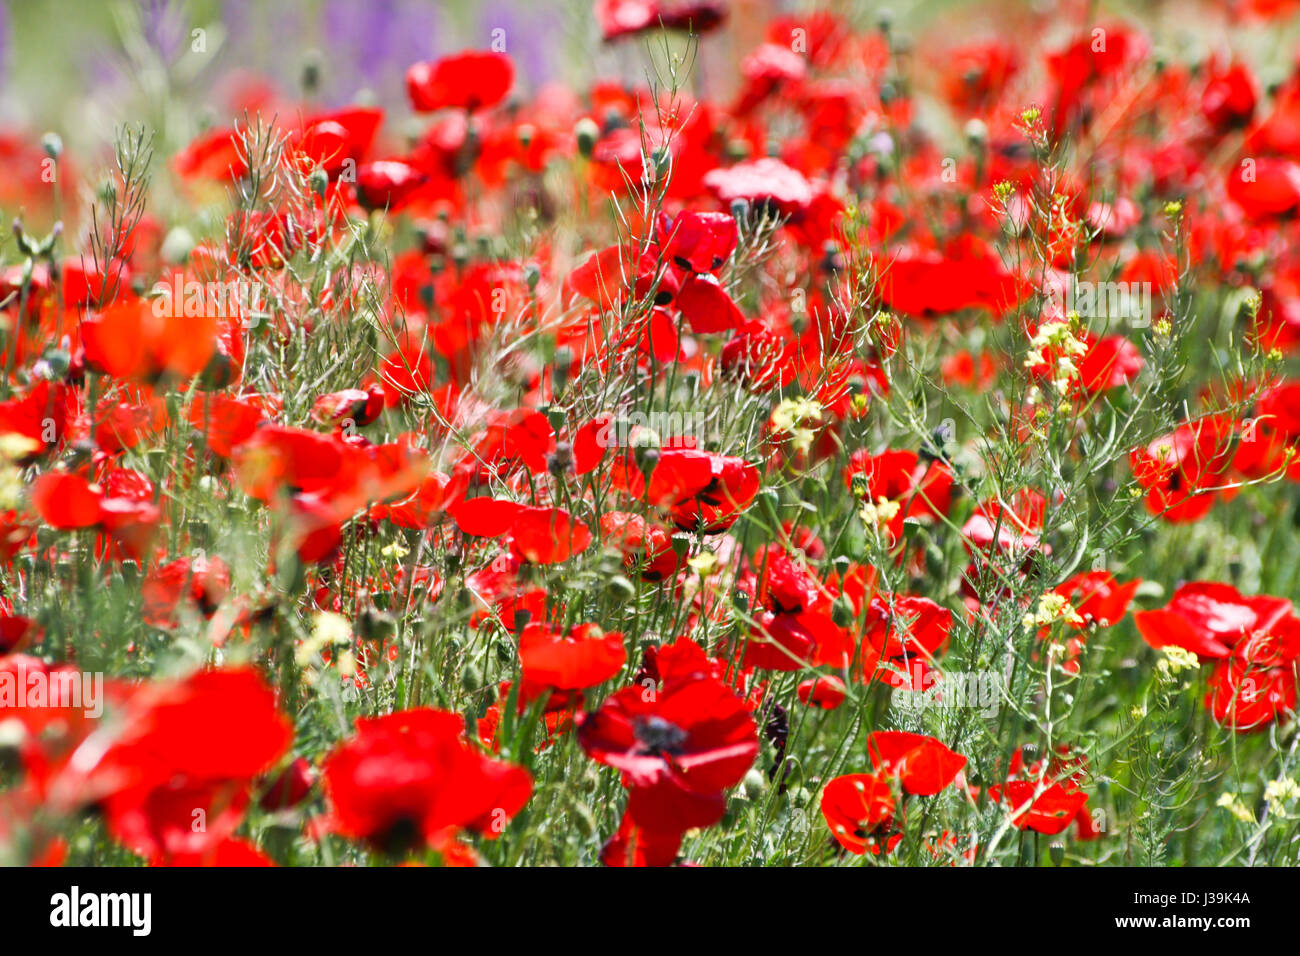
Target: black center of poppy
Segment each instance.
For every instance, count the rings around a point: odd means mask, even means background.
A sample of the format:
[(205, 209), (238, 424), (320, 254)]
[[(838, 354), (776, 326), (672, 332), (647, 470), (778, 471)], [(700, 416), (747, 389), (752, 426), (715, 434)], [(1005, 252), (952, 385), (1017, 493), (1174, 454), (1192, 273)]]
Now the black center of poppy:
[(373, 835), (373, 841), (382, 852), (394, 857), (403, 857), (423, 845), (424, 839), (420, 821), (410, 815), (403, 815), (395, 818), (380, 831)]
[(635, 722), (634, 728), (637, 739), (647, 753), (657, 755), (668, 755), (677, 754), (681, 752), (689, 736), (687, 732), (671, 722), (657, 716), (643, 718), (638, 718)]

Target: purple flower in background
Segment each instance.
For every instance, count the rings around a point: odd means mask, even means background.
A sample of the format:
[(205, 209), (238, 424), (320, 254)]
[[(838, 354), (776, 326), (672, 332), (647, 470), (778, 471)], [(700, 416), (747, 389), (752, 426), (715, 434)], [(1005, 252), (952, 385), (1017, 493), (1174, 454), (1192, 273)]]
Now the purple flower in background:
[(514, 62), (518, 77), (524, 82), (516, 82), (516, 92), (521, 87), (535, 87), (546, 79), (550, 58), (549, 53), (556, 45), (554, 18), (541, 18), (536, 15), (541, 12), (539, 7), (528, 8), (521, 4), (494, 0), (484, 5), (479, 19), (482, 38), (475, 47), (487, 50), (495, 37), (500, 37), (505, 43), (505, 51)]
[(400, 101), (403, 97), (402, 79), (407, 66), (416, 60), (435, 55), (439, 30), (438, 10), (434, 5), (410, 0), (377, 0), (367, 5), (341, 0), (331, 0), (323, 7), (323, 28), (329, 65), (328, 88), (343, 100), (350, 100), (360, 87), (368, 87), (383, 102)]
[(157, 51), (162, 61), (168, 63), (172, 62), (178, 57), (188, 36), (188, 23), (182, 11), (170, 0), (147, 0), (142, 9), (142, 25), (145, 39), (149, 46)]

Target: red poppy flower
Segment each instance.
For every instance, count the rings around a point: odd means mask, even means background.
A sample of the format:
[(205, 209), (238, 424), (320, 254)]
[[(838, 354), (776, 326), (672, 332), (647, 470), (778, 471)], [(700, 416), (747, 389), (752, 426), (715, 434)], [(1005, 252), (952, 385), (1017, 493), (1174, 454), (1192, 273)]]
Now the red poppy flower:
[(1032, 489), (1023, 489), (1011, 495), (1011, 501), (989, 500), (981, 503), (962, 529), (963, 542), (970, 553), (981, 556), (996, 552), (1030, 561), (1039, 550), (1050, 554), (1050, 546), (1041, 543), (1040, 535), (1047, 502), (1042, 494)]
[[(752, 504), (761, 487), (761, 479), (757, 466), (741, 458), (709, 453), (710, 479), (702, 488), (680, 496), (671, 509), (672, 521), (680, 529), (708, 534), (717, 534), (730, 528), (744, 511)], [(652, 491), (664, 462), (661, 456), (659, 466), (652, 475), (651, 486)]]
[(195, 139), (173, 157), (171, 166), (184, 180), (201, 179), (237, 181), (247, 175), (248, 167), (240, 131), (230, 128), (217, 128)]
[(102, 488), (90, 483), (81, 475), (61, 472), (48, 472), (38, 477), (31, 487), (32, 506), (45, 522), (52, 527), (62, 529), (72, 529), (96, 526), (101, 519)]
[[(614, 487), (619, 488), (638, 500), (644, 500), (651, 505), (670, 505), (701, 493), (713, 480), (713, 455), (690, 448), (629, 449), (626, 454), (614, 459), (613, 478)], [(649, 481), (645, 480), (647, 470), (650, 475)]]
[(942, 87), (946, 98), (955, 108), (966, 114), (975, 114), (991, 108), (1020, 67), (1018, 50), (1010, 43), (998, 39), (976, 42), (947, 50), (942, 55)]
[(791, 613), (764, 613), (759, 620), (759, 633), (750, 636), (745, 645), (743, 667), (782, 671), (796, 671), (808, 666), (847, 667), (853, 655), (854, 641), (850, 632), (836, 625), (829, 613), (819, 610)]
[(502, 464), (508, 467), (496, 470), (499, 475), (507, 474), (509, 464), (519, 461), (534, 475), (552, 474), (557, 475), (572, 474), (578, 477), (588, 474), (597, 468), (606, 453), (609, 416), (599, 416), (575, 431), (571, 441), (560, 441), (546, 414), (528, 409), (517, 409), (507, 413), (493, 414), (484, 432), (476, 439), (472, 453), (466, 457), (481, 466)]
[(375, 421), (384, 408), (385, 400), (382, 386), (372, 385), (365, 389), (348, 389), (319, 396), (313, 403), (311, 413), (312, 419), (324, 425), (336, 427), (363, 427)]
[(803, 560), (797, 559), (780, 546), (772, 545), (760, 550), (754, 561), (761, 574), (757, 595), (758, 601), (775, 612), (796, 612), (829, 605), (830, 598), (815, 575)]
[(1102, 628), (1116, 624), (1124, 615), (1142, 579), (1135, 579), (1121, 584), (1110, 572), (1103, 570), (1078, 573), (1052, 590), (1066, 599), (1083, 621), (1074, 627), (1082, 629), (1094, 623)]
[(212, 451), (224, 458), (231, 458), (235, 447), (250, 438), (266, 416), (261, 405), (253, 399), (235, 399), (219, 393), (202, 393), (197, 395), (190, 408), (189, 419), (191, 426), (203, 436)]
[(887, 781), (878, 775), (859, 773), (835, 777), (826, 784), (820, 799), (820, 809), (834, 839), (845, 849), (857, 855), (863, 855), (869, 847), (873, 834), (890, 827), (896, 809), (892, 791)]
[(1259, 730), (1284, 717), (1295, 715), (1297, 703), (1297, 682), (1293, 663), (1283, 667), (1263, 667), (1239, 659), (1217, 662), (1210, 674), (1205, 704), (1215, 721), (1238, 732)]
[(356, 720), (356, 734), (333, 751), (323, 765), (323, 779), (331, 806), (330, 821), (335, 832), (396, 854), (433, 843), (446, 831), (469, 827), (492, 839), (502, 831), (508, 819), (523, 807), (532, 792), (531, 778), (524, 769), (484, 756), (465, 740), (463, 716), (433, 709), (418, 709)]
[(679, 30), (702, 34), (716, 28), (726, 19), (726, 7), (717, 0), (596, 0), (595, 14), (601, 29), (603, 39), (607, 42), (653, 29)]
[(672, 865), (678, 857), (683, 834), (679, 831), (651, 831), (642, 828), (633, 823), (629, 815), (625, 813), (616, 834), (610, 837), (603, 846), (600, 856), (602, 864), (612, 867), (662, 867)]
[(1248, 218), (1257, 220), (1282, 219), (1295, 214), (1300, 208), (1300, 164), (1272, 156), (1249, 156), (1231, 168), (1228, 174), (1228, 198), (1237, 204)]
[(673, 576), (684, 567), (687, 559), (686, 552), (678, 553), (668, 532), (659, 526), (647, 523), (640, 515), (622, 511), (613, 511), (602, 514), (600, 524), (602, 540), (622, 551), (624, 568), (638, 571), (644, 581), (660, 581)]
[(751, 321), (738, 328), (722, 349), (720, 363), (723, 370), (741, 380), (749, 389), (757, 394), (765, 393), (776, 387), (786, 387), (795, 379), (796, 369), (793, 357), (794, 345), (759, 321)]
[(418, 112), (430, 112), (442, 108), (453, 107), (472, 112), (496, 105), (509, 93), (514, 81), (514, 67), (509, 57), (501, 53), (485, 51), (468, 51), (434, 61), (419, 62), (411, 66), (406, 73), (406, 89), (413, 108)]
[(635, 685), (612, 694), (597, 711), (584, 714), (578, 725), (578, 738), (586, 753), (597, 761), (621, 770), (631, 793), (627, 812), (635, 825), (657, 832), (678, 831), (711, 825), (721, 819), (726, 806), (721, 791), (741, 781), (759, 751), (756, 727), (745, 702), (720, 680), (707, 678), (691, 680), (669, 680), (657, 692)]
[(952, 783), (967, 763), (967, 758), (954, 752), (933, 737), (900, 731), (877, 731), (869, 735), (867, 743), (868, 754), (874, 770), (879, 774), (897, 777), (906, 793), (923, 796), (934, 795)]
[(947, 643), (952, 624), (952, 612), (928, 598), (911, 595), (894, 596), (892, 603), (883, 596), (871, 598), (864, 628), (864, 662), (868, 674), (876, 662), (865, 653), (867, 644), (873, 649), (875, 658), (894, 660), (916, 657), (931, 660)]
[(1222, 133), (1248, 125), (1254, 114), (1257, 97), (1254, 80), (1249, 70), (1241, 63), (1233, 63), (1225, 68), (1217, 67), (1213, 69), (1201, 96), (1201, 111), (1217, 132)]
[(1015, 828), (1047, 835), (1057, 835), (1069, 827), (1088, 802), (1088, 794), (1060, 783), (1026, 780), (1012, 780), (1003, 785), (989, 786), (990, 797), (1006, 804), (1013, 815)]
[(826, 710), (837, 709), (846, 698), (846, 690), (843, 681), (833, 676), (823, 676), (802, 681), (797, 687), (797, 697), (804, 704)]
[(543, 624), (529, 624), (519, 637), (519, 653), (524, 682), (529, 685), (560, 690), (580, 690), (600, 684), (617, 675), (627, 662), (622, 633), (604, 632), (595, 624), (584, 624), (573, 627), (566, 635), (555, 632)]
[(1088, 335), (1087, 350), (1079, 360), (1078, 369), (1080, 384), (1086, 394), (1095, 394), (1130, 383), (1144, 367), (1145, 362), (1137, 348), (1129, 339), (1121, 335), (1114, 335), (1098, 338)]
[[(125, 845), (159, 863), (180, 855), (203, 854), (229, 836), (242, 819), (251, 781), (275, 763), (289, 746), (293, 729), (276, 707), (274, 694), (254, 670), (238, 669), (200, 672), (184, 680), (143, 685), (123, 701), (110, 701), (120, 712), (102, 746), (62, 766), (48, 781), (48, 804), (54, 808), (96, 804), (103, 807), (110, 832)], [(195, 827), (195, 810), (203, 811), (204, 827)]]
[(441, 472), (434, 471), (425, 476), (411, 495), (386, 505), (379, 505), (371, 510), (371, 516), (377, 519), (385, 517), (399, 527), (408, 528), (425, 528), (448, 506), (456, 491), (456, 483), (453, 478)]
[(950, 468), (940, 460), (924, 460), (914, 451), (888, 449), (875, 456), (862, 449), (852, 454), (844, 473), (844, 486), (874, 504), (895, 503), (900, 506), (888, 523), (888, 529), (895, 540), (901, 538), (905, 519), (945, 515), (950, 509), (954, 477)]
[(348, 162), (357, 163), (369, 150), (384, 119), (384, 111), (373, 107), (349, 107), (344, 109), (315, 115), (304, 120), (301, 128), (291, 140), (291, 145), (334, 180), (344, 171)]
[(297, 757), (283, 770), (264, 783), (259, 805), (263, 810), (274, 812), (298, 806), (305, 800), (316, 783), (316, 774), (310, 763), (305, 758)]
[(1165, 608), (1135, 613), (1134, 619), (1140, 634), (1152, 647), (1177, 646), (1195, 653), (1201, 660), (1235, 658), (1246, 663), (1270, 666), (1294, 661), (1300, 654), (1300, 622), (1289, 599), (1268, 596), (1244, 597), (1230, 585), (1212, 582), (1189, 582), (1178, 587)]
[(122, 845), (158, 865), (195, 865), (230, 839), (242, 820), (248, 804), (247, 786), (239, 782), (194, 781), (181, 778), (153, 786), (124, 790), (109, 797), (103, 805), (109, 831)]
[(882, 267), (879, 291), (882, 302), (893, 311), (918, 318), (946, 315), (970, 309), (984, 309), (999, 317), (1023, 298), (1027, 290), (1024, 284), (1009, 273), (995, 254), (985, 253), (973, 248), (962, 248), (949, 255), (931, 251), (906, 250)]
[(87, 315), (80, 324), (86, 367), (114, 376), (146, 382), (154, 382), (166, 373), (185, 381), (204, 371), (218, 354), (219, 317), (215, 315), (186, 315), (180, 309), (166, 308), (138, 299), (124, 298), (100, 312)]
[(234, 450), (233, 458), (237, 476), (245, 493), (268, 504), (282, 491), (317, 491), (331, 487), (340, 476), (344, 461), (344, 448), (335, 436), (323, 435), (315, 431), (268, 424), (256, 430), (249, 439)]
[(355, 185), (358, 203), (366, 210), (385, 210), (391, 213), (399, 211), (409, 203), (428, 178), (424, 172), (409, 163), (399, 160), (382, 160), (363, 164), (357, 168)]
[(698, 335), (723, 332), (739, 328), (745, 324), (744, 315), (715, 277), (707, 274), (691, 274), (681, 285), (676, 297), (676, 304), (693, 331)]
[(664, 257), (680, 268), (695, 273), (716, 273), (726, 262), (734, 251), (738, 241), (738, 231), (735, 219), (729, 213), (684, 211), (671, 221), (662, 214), (657, 227), (657, 240)]
[(535, 564), (549, 564), (563, 562), (573, 555), (582, 552), (591, 544), (592, 534), (586, 525), (573, 519), (566, 510), (558, 508), (522, 506), (510, 528), (510, 545), (513, 552), (525, 560)]
[(1252, 478), (1263, 478), (1285, 468), (1286, 477), (1293, 481), (1300, 481), (1300, 381), (1287, 381), (1270, 387), (1259, 396), (1254, 415), (1243, 423), (1240, 441), (1233, 459), (1233, 468)]
[(63, 441), (67, 433), (69, 412), (75, 410), (76, 394), (64, 385), (39, 381), (24, 395), (0, 402), (0, 434), (18, 434), (32, 442), (32, 450), (16, 459), (21, 464), (29, 464), (42, 454)]
[[(32, 618), (5, 612), (0, 614), (0, 656), (9, 655), (22, 649), (34, 640), (38, 640), (43, 631)], [(7, 601), (0, 604), (7, 605)]]
[(230, 587), (230, 569), (221, 558), (194, 558), (180, 558), (152, 568), (141, 587), (144, 604), (143, 618), (146, 622), (157, 627), (169, 627), (175, 624), (175, 613), (183, 598), (187, 595), (205, 617), (212, 617)]

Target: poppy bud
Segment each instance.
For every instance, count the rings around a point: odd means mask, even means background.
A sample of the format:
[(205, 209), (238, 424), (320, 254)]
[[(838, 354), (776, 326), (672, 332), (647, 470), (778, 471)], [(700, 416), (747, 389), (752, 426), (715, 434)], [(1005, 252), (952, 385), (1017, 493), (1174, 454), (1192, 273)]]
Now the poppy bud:
[(572, 363), (572, 350), (566, 346), (561, 346), (555, 350), (553, 362), (553, 382), (556, 393), (562, 392), (567, 384)]
[(528, 263), (523, 270), (523, 278), (528, 289), (531, 291), (535, 290), (540, 279), (540, 270), (535, 263)]
[(586, 159), (590, 159), (593, 153), (595, 145), (600, 135), (600, 130), (597, 124), (591, 119), (585, 117), (577, 122), (574, 129), (577, 146), (580, 154)]
[(26, 742), (26, 730), (22, 722), (17, 720), (12, 720), (0, 723), (0, 772), (10, 773), (20, 771), (22, 767), (22, 755), (24, 746)]
[(42, 137), (41, 142), (42, 148), (48, 157), (56, 160), (61, 156), (63, 149), (63, 143), (60, 136), (56, 133), (52, 132), (48, 132)]
[(1049, 846), (1049, 855), (1053, 865), (1058, 866), (1062, 865), (1065, 855), (1065, 849), (1063, 843), (1055, 842)]
[(638, 466), (647, 479), (657, 466), (661, 456), (660, 449), (655, 447), (637, 446), (634, 450), (634, 457)]
[(614, 575), (607, 580), (606, 590), (613, 599), (620, 601), (630, 601), (636, 596), (636, 588), (629, 579), (622, 575)]
[(303, 92), (308, 95), (314, 94), (319, 87), (322, 70), (322, 59), (319, 51), (311, 50), (305, 55), (301, 70), (300, 81)]
[[(497, 640), (494, 645), (494, 649), (498, 663), (505, 665), (511, 663), (515, 655), (511, 643), (504, 640)], [(526, 621), (515, 628), (516, 635), (521, 633), (526, 625)], [(518, 619), (518, 612), (515, 618)]]
[(71, 365), (71, 357), (69, 353), (61, 349), (54, 349), (46, 353), (43, 359), (45, 366), (44, 371), (47, 378), (52, 381), (61, 381), (66, 377)]
[(329, 178), (327, 173), (322, 167), (316, 167), (308, 178), (308, 184), (314, 194), (323, 199), (329, 184)]
[(165, 261), (173, 263), (181, 263), (187, 259), (195, 244), (194, 236), (186, 229), (182, 227), (175, 227), (168, 232), (161, 245), (160, 254)]
[(472, 663), (466, 663), (462, 669), (461, 678), (461, 685), (464, 690), (472, 692), (480, 688), (482, 683), (482, 678), (476, 666)]
[(831, 612), (832, 620), (838, 627), (847, 628), (853, 625), (857, 618), (857, 613), (851, 601), (846, 596), (840, 595), (833, 601)]
[(727, 142), (725, 149), (727, 158), (736, 161), (742, 161), (749, 158), (751, 152), (749, 144), (747, 141), (740, 139), (732, 139)]

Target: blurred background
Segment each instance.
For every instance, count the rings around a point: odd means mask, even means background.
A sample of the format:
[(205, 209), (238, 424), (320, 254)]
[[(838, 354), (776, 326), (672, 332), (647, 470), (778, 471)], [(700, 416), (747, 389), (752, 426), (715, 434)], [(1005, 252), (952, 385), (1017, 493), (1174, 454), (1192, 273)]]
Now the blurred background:
[[(582, 93), (594, 79), (614, 79), (640, 86), (666, 43), (678, 53), (688, 49), (682, 36), (650, 35), (603, 43), (595, 7), (604, 0), (0, 0), (0, 170), (37, 169), (44, 133), (61, 137), (70, 171), (88, 171), (109, 161), (115, 131), (125, 123), (143, 124), (152, 132), (157, 154), (170, 155), (209, 127), (229, 125), (245, 112), (322, 109), (352, 103), (381, 105), (389, 112), (384, 135), (398, 138), (419, 123), (406, 102), (402, 78), (409, 64), (465, 49), (497, 49), (510, 55), (516, 66), (515, 98), (529, 97), (551, 82)], [(1292, 0), (1132, 0), (1122, 3), (1067, 0), (702, 0), (728, 9), (724, 24), (702, 38), (688, 84), (695, 96), (725, 99), (735, 92), (741, 59), (764, 40), (766, 24), (777, 14), (829, 9), (866, 28), (888, 15), (896, 33), (918, 51), (913, 72), (923, 95), (927, 76), (942, 71), (944, 50), (988, 35), (1064, 42), (1087, 24), (1112, 16), (1137, 20), (1152, 31), (1159, 52), (1196, 62), (1216, 52), (1234, 51), (1252, 61), (1265, 84), (1282, 78), (1297, 60), (1300, 15), (1253, 22), (1234, 17), (1244, 3), (1271, 5)], [(9, 216), (22, 183), (0, 184), (0, 208)]]
[[(547, 81), (580, 85), (596, 75), (641, 80), (644, 40), (602, 45), (592, 0), (0, 0), (0, 120), (7, 126), (56, 128), (66, 139), (110, 134), (113, 126), (126, 119), (143, 120), (141, 106), (155, 113), (154, 118), (202, 125), (231, 118), (208, 115), (241, 105), (264, 85), (287, 97), (301, 92), (304, 74), (316, 81), (310, 97), (324, 107), (362, 101), (405, 112), (403, 76), (409, 64), (463, 49), (487, 49), (495, 40), (516, 62), (516, 93), (534, 92)], [(745, 51), (761, 40), (762, 25), (777, 10), (815, 5), (766, 0), (732, 0), (730, 22), (708, 38), (711, 60), (727, 59), (733, 45)], [(184, 118), (157, 115), (170, 104), (186, 111)]]

